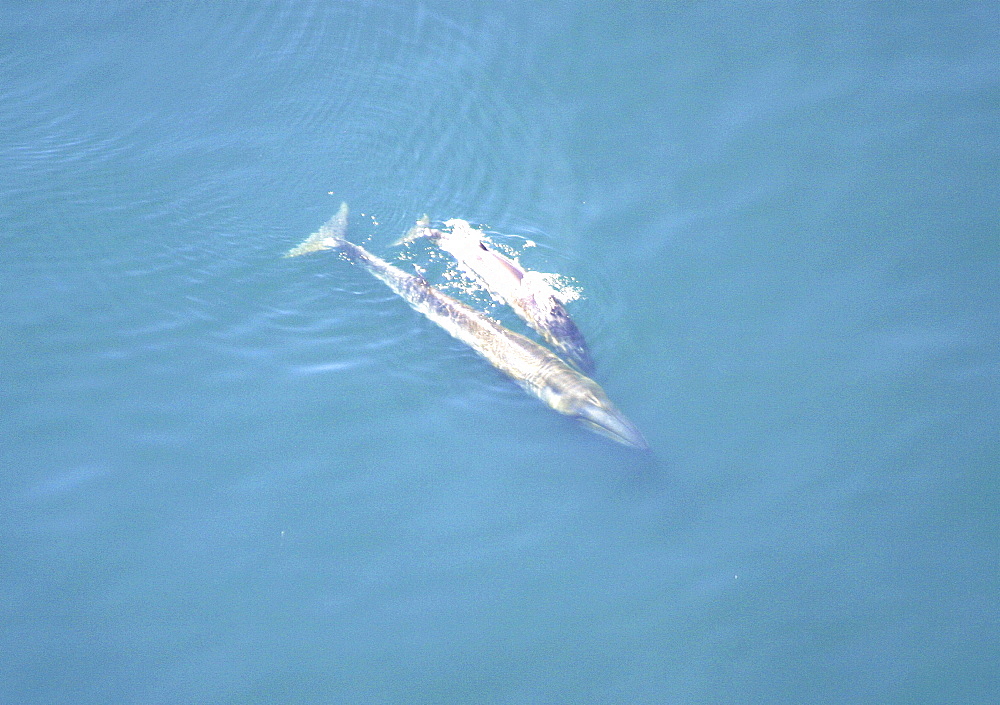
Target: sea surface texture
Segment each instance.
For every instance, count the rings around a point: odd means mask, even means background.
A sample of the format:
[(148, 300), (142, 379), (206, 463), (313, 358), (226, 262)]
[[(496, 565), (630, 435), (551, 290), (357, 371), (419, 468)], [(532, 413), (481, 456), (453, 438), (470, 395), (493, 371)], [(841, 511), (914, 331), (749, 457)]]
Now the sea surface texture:
[[(1000, 189), (1000, 4), (983, 2), (546, 2), (501, 0), (208, 2), (6, 0), (0, 10), (0, 699), (2, 704), (576, 703), (984, 703), (1000, 701)], [(469, 220), (533, 270), (558, 274), (581, 295), (566, 305), (590, 344), (599, 384), (649, 440), (648, 454), (621, 446), (548, 409), (365, 272), (330, 252), (282, 258), (345, 202), (352, 208), (347, 237), (487, 310), (516, 332), (535, 335), (506, 309), (450, 279), (429, 243), (390, 247), (420, 218)]]

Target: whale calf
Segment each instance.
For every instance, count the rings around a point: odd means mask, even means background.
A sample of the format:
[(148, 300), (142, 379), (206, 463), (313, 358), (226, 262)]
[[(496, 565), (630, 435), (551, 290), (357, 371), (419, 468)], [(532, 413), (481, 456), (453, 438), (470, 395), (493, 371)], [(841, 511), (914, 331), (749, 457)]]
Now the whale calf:
[(471, 279), (480, 283), (497, 302), (507, 304), (521, 318), (569, 361), (586, 374), (593, 374), (594, 364), (584, 337), (566, 310), (563, 302), (542, 273), (524, 269), (520, 264), (489, 247), (484, 241), (481, 231), (472, 228), (466, 220), (454, 219), (445, 222), (445, 230), (430, 227), (429, 219), (425, 215), (397, 244), (407, 244), (421, 237), (428, 238), (455, 259), (460, 269)]
[(636, 426), (618, 410), (596, 382), (568, 365), (550, 350), (526, 337), (511, 331), (482, 313), (434, 288), (421, 276), (408, 273), (343, 238), (347, 221), (348, 205), (342, 204), (339, 212), (318, 231), (285, 255), (290, 257), (326, 249), (338, 251), (346, 260), (363, 268), (382, 281), (415, 310), (470, 347), (495, 367), (516, 381), (521, 387), (556, 411), (579, 421), (591, 430), (624, 445), (647, 451), (649, 446)]

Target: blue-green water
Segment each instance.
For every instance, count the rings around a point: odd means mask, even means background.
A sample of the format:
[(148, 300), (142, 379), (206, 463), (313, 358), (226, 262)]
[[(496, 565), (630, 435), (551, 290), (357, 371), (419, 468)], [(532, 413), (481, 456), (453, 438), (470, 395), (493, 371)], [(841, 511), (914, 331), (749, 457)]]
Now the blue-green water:
[[(0, 195), (3, 334), (0, 356), (0, 703), (985, 703), (998, 699), (1000, 275), (1000, 12), (988, 3), (286, 2), (6, 2), (0, 9)], [(333, 256), (280, 257), (332, 215), (342, 199), (353, 206), (351, 236), (382, 255), (419, 215), (466, 219), (535, 243), (524, 263), (574, 277), (586, 298), (569, 306), (595, 351), (598, 381), (650, 440), (650, 457), (613, 444), (546, 409), (367, 275)]]

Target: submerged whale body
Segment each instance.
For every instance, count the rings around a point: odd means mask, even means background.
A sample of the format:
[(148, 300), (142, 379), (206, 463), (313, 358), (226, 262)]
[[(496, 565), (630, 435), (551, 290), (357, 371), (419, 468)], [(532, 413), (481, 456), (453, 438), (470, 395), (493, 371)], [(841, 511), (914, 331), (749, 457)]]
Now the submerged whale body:
[(519, 263), (489, 247), (478, 230), (471, 227), (467, 221), (456, 219), (446, 221), (444, 230), (430, 227), (428, 217), (424, 216), (399, 243), (407, 243), (422, 237), (428, 238), (455, 259), (460, 269), (471, 279), (480, 283), (494, 299), (507, 305), (559, 353), (587, 375), (593, 374), (594, 363), (582, 334), (568, 313), (560, 297), (541, 273), (525, 269)]
[(432, 287), (423, 277), (407, 273), (343, 238), (347, 222), (347, 205), (342, 203), (340, 211), (317, 232), (286, 254), (290, 257), (326, 249), (338, 250), (345, 259), (363, 268), (382, 281), (414, 309), (469, 346), (494, 366), (557, 412), (578, 420), (590, 429), (615, 441), (634, 448), (646, 450), (648, 445), (637, 427), (618, 410), (596, 382), (568, 365), (558, 356), (543, 346), (506, 328), (482, 313)]

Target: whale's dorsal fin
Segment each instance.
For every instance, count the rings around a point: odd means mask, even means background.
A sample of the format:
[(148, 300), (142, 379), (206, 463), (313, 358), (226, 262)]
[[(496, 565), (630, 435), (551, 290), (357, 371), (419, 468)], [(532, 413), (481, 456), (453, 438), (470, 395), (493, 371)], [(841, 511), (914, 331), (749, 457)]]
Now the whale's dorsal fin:
[(420, 238), (425, 237), (432, 238), (441, 234), (438, 231), (430, 227), (430, 220), (428, 215), (424, 214), (403, 236), (391, 244), (390, 247), (406, 246)]
[(429, 284), (425, 276), (427, 270), (414, 263), (413, 262), (414, 275), (423, 283), (429, 286)]

